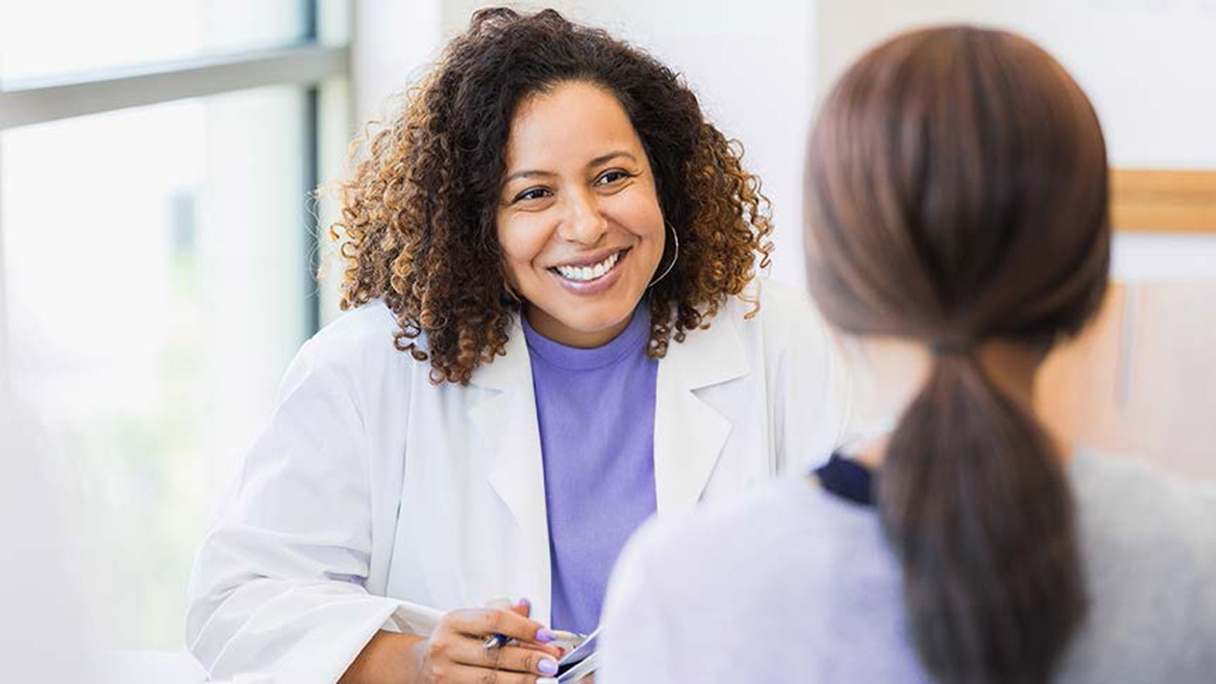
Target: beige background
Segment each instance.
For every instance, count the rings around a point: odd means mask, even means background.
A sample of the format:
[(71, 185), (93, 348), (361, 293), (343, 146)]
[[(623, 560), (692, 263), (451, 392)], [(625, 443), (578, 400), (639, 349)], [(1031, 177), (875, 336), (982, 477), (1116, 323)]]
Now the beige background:
[(1147, 282), (1113, 287), (1101, 316), (1087, 332), (1049, 357), (1039, 385), (1039, 400), (1052, 418), (1053, 426), (1098, 450), (1144, 458), (1183, 475), (1216, 480), (1216, 411), (1212, 399), (1216, 373), (1216, 279), (1185, 282)]

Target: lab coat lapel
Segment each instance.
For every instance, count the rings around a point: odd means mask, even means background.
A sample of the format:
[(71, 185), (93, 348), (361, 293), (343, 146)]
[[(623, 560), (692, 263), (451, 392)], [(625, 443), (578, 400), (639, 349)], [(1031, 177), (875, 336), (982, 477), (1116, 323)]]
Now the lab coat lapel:
[(471, 424), (483, 437), (488, 449), (478, 461), (493, 489), (511, 512), (521, 536), (521, 553), (527, 566), (528, 596), (534, 601), (535, 617), (542, 619), (547, 615), (550, 589), (549, 545), (542, 456), (530, 361), (522, 327), (517, 319), (508, 335), (506, 354), (479, 368), (471, 379), (471, 384), (489, 390), (486, 396), (473, 404), (469, 411)]
[(750, 371), (747, 355), (734, 322), (726, 316), (719, 316), (708, 329), (690, 331), (684, 343), (671, 341), (666, 357), (659, 364), (656, 394), (654, 465), (658, 511), (660, 515), (689, 510), (697, 504), (708, 482), (732, 428), (731, 422), (698, 395), (699, 390), (746, 375)]

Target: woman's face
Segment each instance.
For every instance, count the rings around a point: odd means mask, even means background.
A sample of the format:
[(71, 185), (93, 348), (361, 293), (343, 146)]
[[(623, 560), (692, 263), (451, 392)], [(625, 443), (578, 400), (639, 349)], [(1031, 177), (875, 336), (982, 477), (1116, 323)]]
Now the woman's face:
[(497, 235), (504, 254), (508, 282), (524, 301), (529, 323), (544, 336), (569, 346), (596, 347), (608, 342), (625, 328), (656, 270), (664, 250), (665, 228), (652, 171), (640, 140), (620, 102), (598, 86), (569, 81), (522, 101), (513, 119), (506, 150), (506, 173), (499, 199), (496, 220)]

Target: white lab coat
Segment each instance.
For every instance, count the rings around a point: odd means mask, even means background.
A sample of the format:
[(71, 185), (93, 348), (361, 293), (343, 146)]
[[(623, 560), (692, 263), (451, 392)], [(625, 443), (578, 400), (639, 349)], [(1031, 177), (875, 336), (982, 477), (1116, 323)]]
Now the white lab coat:
[[(428, 366), (393, 348), (394, 319), (386, 307), (375, 301), (333, 322), (304, 345), (286, 373), (277, 410), (247, 458), (233, 493), (198, 552), (191, 582), (187, 631), (189, 648), (214, 677), (249, 671), (273, 672), (282, 683), (335, 682), (377, 629), (427, 634), (445, 610), (482, 606), (494, 598), (530, 598), (534, 618), (547, 623), (550, 611), (550, 559), (542, 460), (529, 356), (518, 320), (510, 334), (506, 355), (476, 370), (468, 386), (430, 384)], [(790, 464), (808, 465), (825, 459), (839, 439), (847, 412), (848, 380), (823, 323), (805, 294), (762, 280), (761, 310), (747, 321), (748, 303), (732, 298), (706, 329), (691, 331), (683, 343), (672, 342), (657, 374), (654, 432), (654, 473), (659, 516), (688, 509), (704, 498), (736, 495), (763, 483)]]

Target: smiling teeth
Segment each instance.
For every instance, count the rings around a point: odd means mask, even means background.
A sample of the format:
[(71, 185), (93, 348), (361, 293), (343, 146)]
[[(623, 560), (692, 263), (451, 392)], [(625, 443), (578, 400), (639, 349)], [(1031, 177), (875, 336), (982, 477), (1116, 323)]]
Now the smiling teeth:
[(596, 264), (589, 266), (558, 266), (555, 268), (564, 278), (577, 281), (589, 281), (597, 279), (601, 277), (611, 270), (619, 258), (621, 252), (615, 252), (604, 260)]

